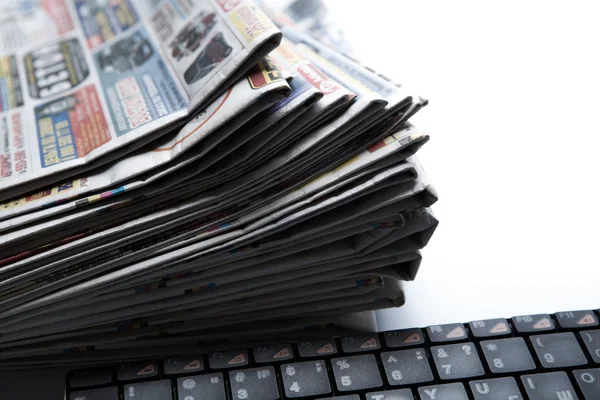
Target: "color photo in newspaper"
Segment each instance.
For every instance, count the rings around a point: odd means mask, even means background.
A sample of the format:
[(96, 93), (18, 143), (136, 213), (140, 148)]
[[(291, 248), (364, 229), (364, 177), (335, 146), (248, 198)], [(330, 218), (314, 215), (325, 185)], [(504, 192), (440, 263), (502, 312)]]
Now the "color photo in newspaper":
[(68, 179), (74, 175), (117, 159), (177, 127), (176, 122), (191, 117), (198, 107), (216, 98), (280, 43), (281, 33), (261, 10), (249, 0), (236, 1), (208, 0), (166, 0), (156, 6), (150, 2), (121, 0), (107, 2), (75, 0), (46, 0), (42, 1), (8, 0), (0, 3), (0, 132), (4, 140), (0, 149), (0, 201), (4, 201)]

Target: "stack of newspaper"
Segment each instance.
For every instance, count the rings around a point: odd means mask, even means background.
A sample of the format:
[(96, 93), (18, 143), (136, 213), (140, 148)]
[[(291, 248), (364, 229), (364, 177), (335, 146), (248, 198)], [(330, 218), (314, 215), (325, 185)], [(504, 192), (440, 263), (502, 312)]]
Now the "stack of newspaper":
[(249, 0), (170, 0), (159, 2), (57, 0), (24, 10), (16, 5), (0, 13), (0, 334), (0, 366), (78, 363), (172, 354), (174, 348), (195, 348), (212, 340), (291, 335), (348, 313), (403, 305), (402, 280), (413, 280), (420, 264), (420, 249), (426, 245), (438, 223), (429, 208), (438, 198), (414, 154), (429, 138), (406, 121), (427, 102), (395, 83), (297, 31), (278, 27)]

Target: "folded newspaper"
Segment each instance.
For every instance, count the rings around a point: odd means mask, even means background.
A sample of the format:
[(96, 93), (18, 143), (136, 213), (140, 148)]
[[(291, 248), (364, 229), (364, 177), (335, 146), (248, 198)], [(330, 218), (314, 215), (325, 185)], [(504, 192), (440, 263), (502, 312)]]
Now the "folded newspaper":
[(34, 3), (26, 11), (18, 0), (0, 4), (0, 298), (0, 367), (88, 364), (207, 350), (206, 342), (225, 337), (249, 341), (276, 338), (299, 339), (310, 332), (309, 325), (332, 323), (357, 329), (374, 329), (355, 314), (404, 304), (402, 282), (416, 279), (423, 249), (433, 234), (438, 223), (430, 208), (438, 197), (415, 154), (430, 139), (407, 120), (428, 103), (402, 86), (374, 72), (296, 28), (276, 25), (256, 4), (248, 0), (113, 0), (110, 7), (102, 2), (77, 0)]

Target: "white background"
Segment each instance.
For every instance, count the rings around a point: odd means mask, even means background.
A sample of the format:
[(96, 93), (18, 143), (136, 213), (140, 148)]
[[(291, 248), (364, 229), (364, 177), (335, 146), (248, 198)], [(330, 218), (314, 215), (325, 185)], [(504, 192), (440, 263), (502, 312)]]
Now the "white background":
[(419, 155), (441, 197), (434, 210), (441, 223), (429, 246), (423, 251), (424, 259), (416, 281), (406, 284), (407, 303), (403, 308), (379, 313), (380, 329), (386, 329), (518, 315), (600, 307), (600, 204), (599, 200), (600, 148), (600, 3), (593, 1), (456, 1), (368, 1), (328, 0), (328, 4), (354, 48), (356, 56), (364, 63), (418, 91), (431, 102), (413, 120), (420, 129), (432, 136)]

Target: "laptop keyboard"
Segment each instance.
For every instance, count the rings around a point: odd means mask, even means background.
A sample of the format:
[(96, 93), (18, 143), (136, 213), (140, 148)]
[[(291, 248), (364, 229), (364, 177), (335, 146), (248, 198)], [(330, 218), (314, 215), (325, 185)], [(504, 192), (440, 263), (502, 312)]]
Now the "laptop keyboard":
[(600, 328), (598, 311), (589, 310), (522, 316), (506, 319), (496, 319), (392, 331), (381, 333), (298, 341), (294, 343), (278, 343), (205, 354), (178, 355), (161, 360), (147, 360), (106, 367), (71, 371), (67, 377), (67, 399), (74, 400), (280, 400), (287, 399), (387, 400), (600, 400)]

